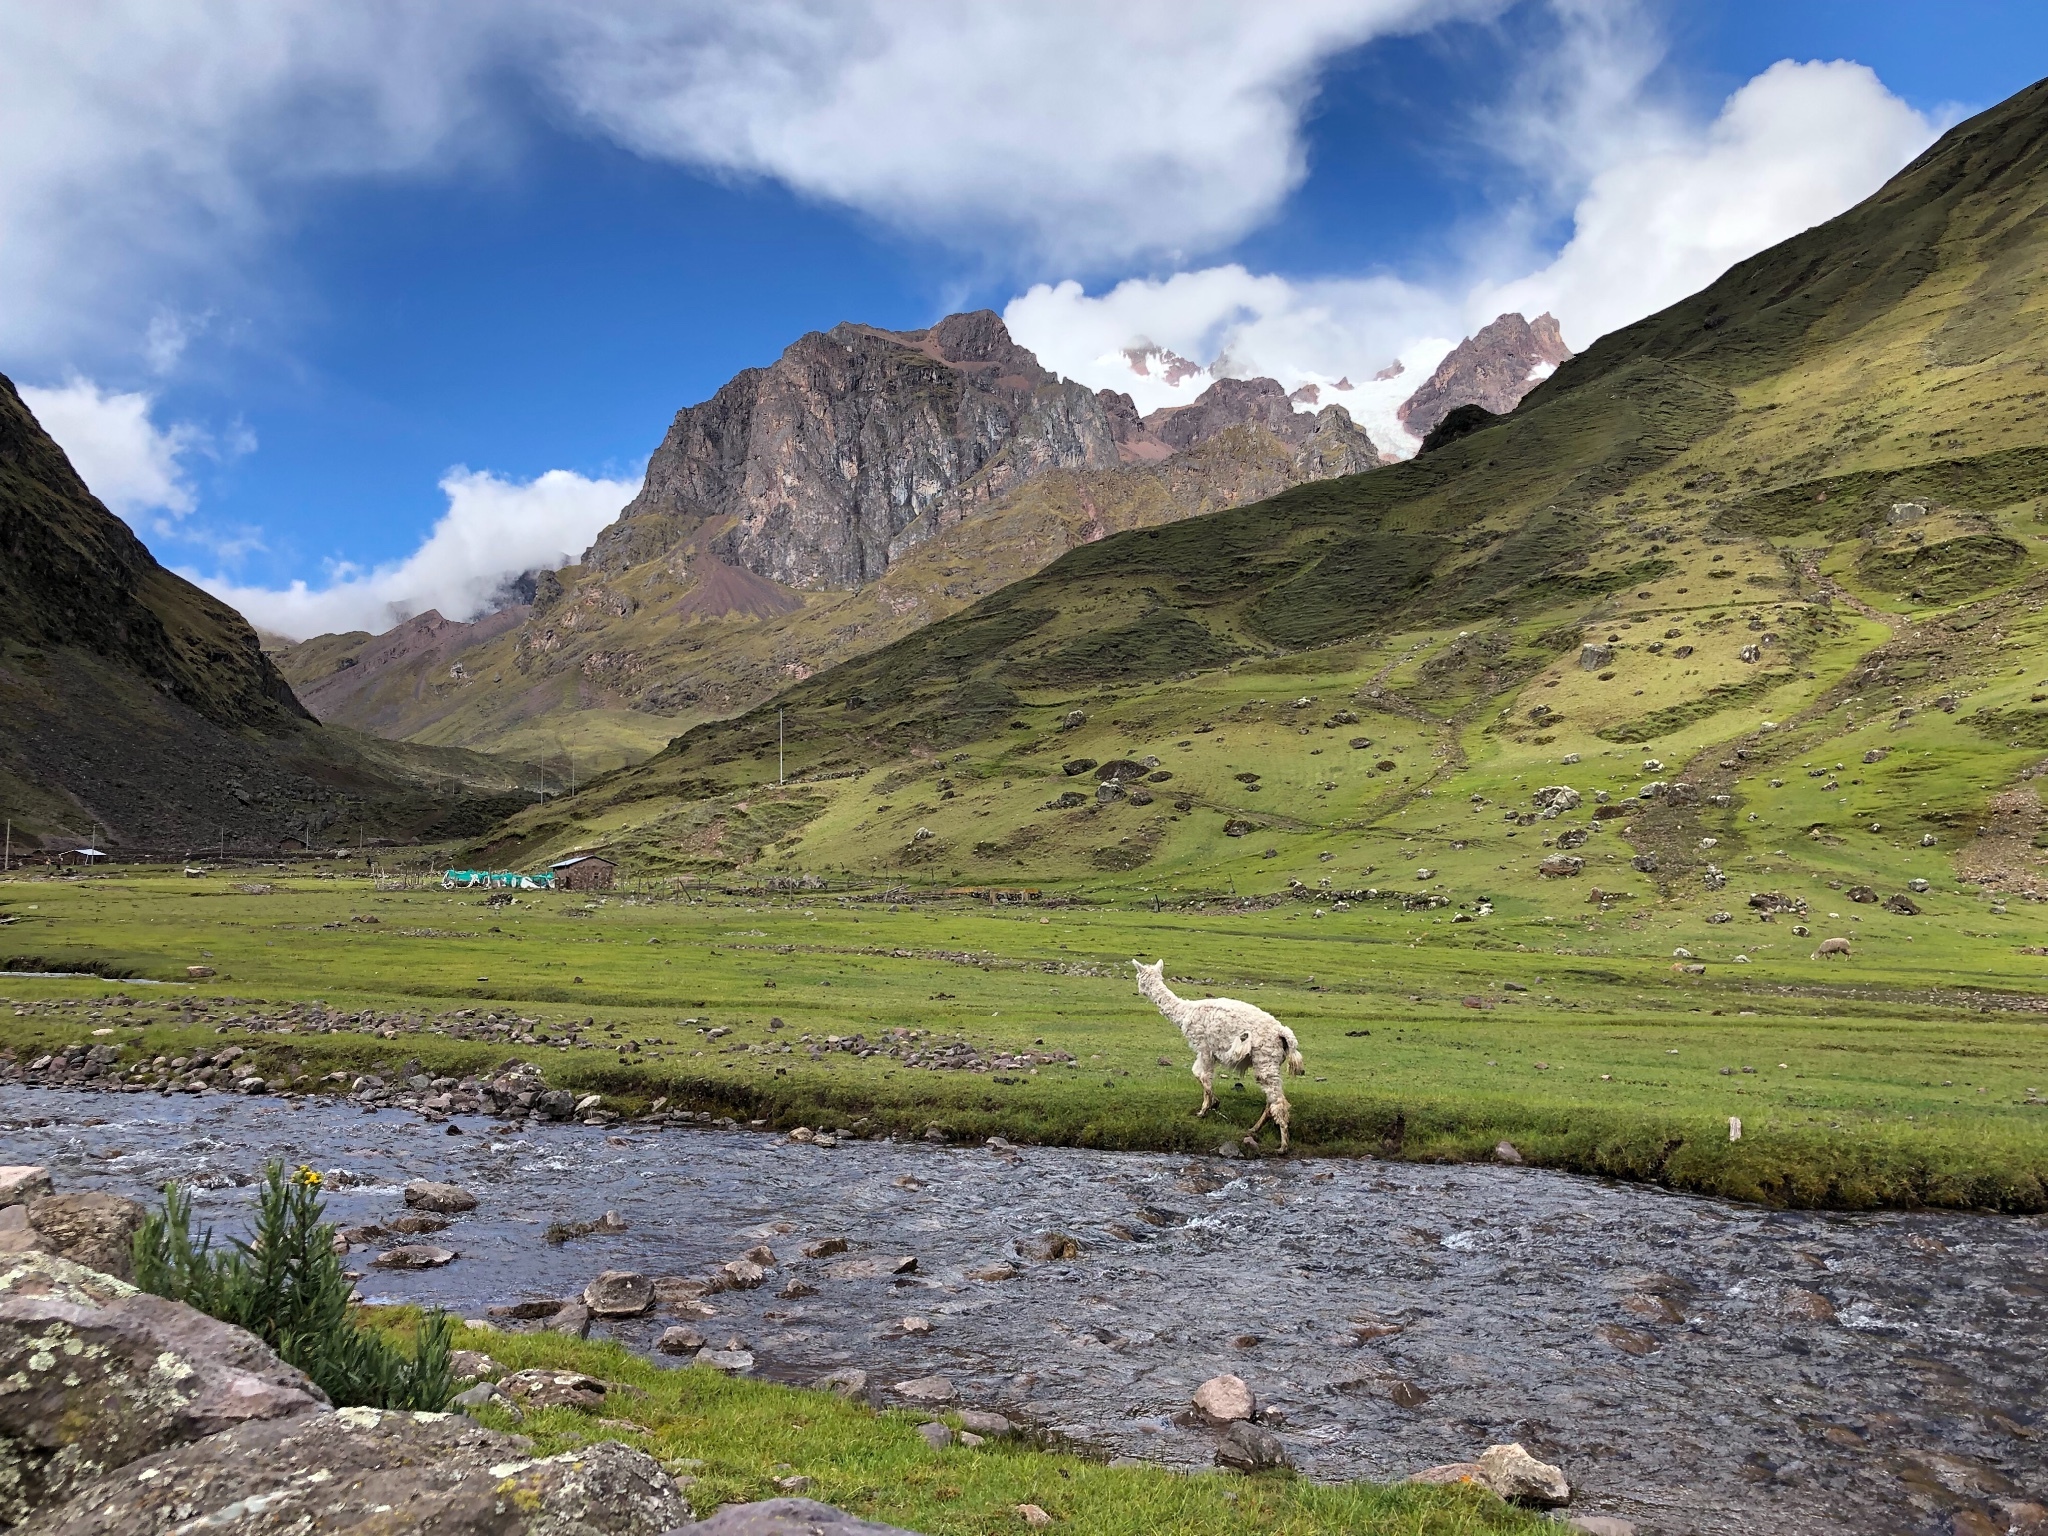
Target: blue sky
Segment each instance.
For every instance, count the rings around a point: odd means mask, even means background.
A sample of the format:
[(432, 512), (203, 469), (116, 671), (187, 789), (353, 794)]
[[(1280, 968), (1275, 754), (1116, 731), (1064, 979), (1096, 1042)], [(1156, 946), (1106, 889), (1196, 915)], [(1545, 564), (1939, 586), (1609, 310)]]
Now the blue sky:
[[(806, 331), (849, 319), (909, 329), (959, 307), (994, 307), (1060, 371), (1167, 403), (1155, 385), (1120, 374), (1119, 348), (1139, 339), (1298, 382), (1367, 376), (1397, 357), (1418, 368), (1502, 307), (1556, 308), (1572, 344), (1678, 297), (1734, 260), (1862, 197), (1942, 128), (2032, 82), (2048, 57), (2048, 8), (2017, 3), (1632, 5), (1625, 0), (1329, 0), (1293, 8), (1130, 5), (1121, 37), (1090, 6), (720, 5), (612, 0), (505, 7), (498, 35), (452, 37), (422, 5), (366, 5), (363, 28), (288, 1), (164, 9), (110, 3), (0, 15), (0, 361), (94, 482), (168, 564), (206, 578), (262, 623), (297, 632), (387, 621), (404, 608), (473, 606), (513, 561), (574, 552), (625, 497), (672, 414)], [(1638, 249), (1655, 199), (1699, 236), (1683, 249)], [(1354, 410), (1383, 438), (1386, 408), (1354, 395)], [(1771, 72), (1782, 60), (1868, 66)]]

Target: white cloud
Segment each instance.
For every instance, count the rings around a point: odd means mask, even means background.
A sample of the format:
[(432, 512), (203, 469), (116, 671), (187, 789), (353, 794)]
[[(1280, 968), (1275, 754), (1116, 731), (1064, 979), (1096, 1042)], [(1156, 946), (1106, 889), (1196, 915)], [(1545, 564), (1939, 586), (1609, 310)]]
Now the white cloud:
[(1305, 174), (1299, 122), (1321, 64), (1333, 54), (1378, 37), (1503, 8), (1497, 0), (1298, 0), (1286, 5), (1244, 6), (1236, 0), (1039, 0), (1034, 5), (766, 0), (751, 7), (614, 7), (581, 15), (552, 72), (561, 94), (589, 122), (642, 154), (767, 177), (948, 243), (987, 250), (1010, 247), (1072, 267), (1159, 253), (1185, 255), (1232, 240), (1266, 218)]
[[(1499, 10), (1508, 0), (1312, 0), (1250, 8), (1229, 0), (1045, 0), (1032, 5), (896, 0), (511, 0), (496, 6), (445, 7), (405, 0), (225, 0), (195, 7), (150, 0), (75, 0), (8, 10), (0, 56), (0, 293), (0, 350), (55, 369), (124, 349), (165, 367), (181, 350), (180, 328), (155, 316), (264, 303), (257, 271), (266, 244), (307, 186), (336, 179), (438, 172), (517, 143), (520, 104), (655, 157), (734, 176), (760, 176), (1012, 267), (1043, 262), (1083, 270), (1146, 253), (1185, 257), (1240, 235), (1269, 214), (1304, 174), (1301, 116), (1327, 58), (1376, 37)], [(538, 92), (504, 89), (508, 75)]]
[(434, 608), (451, 618), (468, 619), (486, 609), (507, 580), (525, 571), (569, 564), (639, 490), (638, 480), (593, 479), (565, 470), (551, 470), (524, 484), (458, 466), (439, 481), (449, 506), (419, 548), (404, 560), (366, 570), (345, 562), (335, 564), (327, 584), (317, 588), (296, 580), (282, 590), (241, 585), (222, 577), (183, 573), (234, 606), (260, 628), (293, 638), (355, 630), (382, 631), (410, 615)]
[(76, 378), (54, 389), (22, 385), (19, 392), (32, 413), (63, 450), (87, 486), (111, 510), (134, 525), (142, 515), (156, 511), (180, 518), (194, 510), (195, 498), (179, 459), (204, 443), (204, 435), (187, 423), (159, 429), (152, 420), (153, 397), (141, 392), (107, 392), (89, 380)]
[[(1077, 282), (1037, 285), (1005, 307), (1005, 319), (1014, 334), (1048, 366), (1074, 379), (1130, 393), (1142, 412), (1189, 402), (1220, 375), (1272, 376), (1292, 390), (1306, 383), (1320, 386), (1320, 404), (1341, 403), (1382, 448), (1411, 453), (1415, 446), (1393, 413), (1460, 336), (1461, 307), (1430, 290), (1389, 277), (1297, 282), (1231, 265), (1175, 275), (1164, 280), (1130, 279), (1099, 296), (1088, 296)], [(1206, 365), (1171, 382), (1155, 359), (1137, 374), (1126, 351), (1150, 347)], [(1373, 379), (1398, 360), (1403, 371), (1395, 381)]]
[[(1035, 285), (1004, 311), (1014, 334), (1060, 372), (1091, 385), (1129, 391), (1144, 410), (1192, 400), (1216, 375), (1210, 367), (1173, 382), (1135, 374), (1124, 349), (1153, 345), (1237, 375), (1272, 375), (1289, 388), (1349, 377), (1359, 391), (1321, 395), (1346, 406), (1383, 449), (1405, 454), (1418, 446), (1391, 414), (1458, 338), (1506, 311), (1555, 314), (1574, 349), (1703, 288), (1734, 263), (1838, 214), (1872, 192), (1931, 142), (1936, 129), (1859, 64), (1780, 62), (1731, 95), (1711, 123), (1692, 125), (1632, 97), (1622, 83), (1648, 77), (1641, 60), (1618, 46), (1584, 53), (1584, 69), (1613, 75), (1587, 90), (1608, 102), (1606, 116), (1577, 118), (1579, 154), (1600, 146), (1603, 162), (1588, 162), (1568, 244), (1534, 271), (1502, 282), (1496, 265), (1521, 254), (1523, 221), (1511, 210), (1492, 240), (1475, 241), (1467, 277), (1430, 285), (1386, 277), (1300, 281), (1224, 266), (1123, 283), (1095, 297), (1074, 282)], [(1370, 377), (1397, 356), (1405, 366), (1400, 379), (1374, 386)], [(1518, 113), (1538, 112), (1553, 93), (1547, 88), (1523, 96)]]
[(1700, 290), (1738, 261), (1848, 209), (1919, 153), (1936, 136), (1933, 124), (1886, 89), (1873, 71), (1861, 64), (1780, 61), (1732, 94), (1711, 126), (1684, 141), (1625, 158), (1597, 173), (1575, 212), (1573, 237), (1553, 262), (1523, 279), (1475, 291), (1467, 310), (1552, 310), (1575, 347)]

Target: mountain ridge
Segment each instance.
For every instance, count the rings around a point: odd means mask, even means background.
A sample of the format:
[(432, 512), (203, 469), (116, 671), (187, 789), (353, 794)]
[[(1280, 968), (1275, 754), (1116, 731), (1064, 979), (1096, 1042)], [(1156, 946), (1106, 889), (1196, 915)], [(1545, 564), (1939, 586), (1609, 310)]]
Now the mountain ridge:
[[(850, 323), (799, 338), (771, 368), (743, 371), (707, 401), (677, 413), (637, 495), (573, 568), (536, 574), (532, 605), (486, 617), (471, 629), (438, 617), (425, 644), (416, 618), (384, 634), (317, 637), (285, 652), (280, 664), (318, 715), (362, 729), (441, 744), (504, 747), (571, 773), (644, 755), (696, 720), (741, 708), (783, 685), (960, 607), (1073, 546), (1113, 532), (1252, 499), (1294, 483), (1375, 468), (1381, 456), (1340, 406), (1300, 412), (1273, 380), (1222, 380), (1194, 403), (1140, 416), (1129, 397), (1057, 380), (1011, 339), (996, 314), (955, 315), (924, 331), (890, 332)], [(893, 499), (890, 486), (921, 474), (921, 498)]]
[(518, 804), (525, 768), (477, 755), (382, 741), (319, 725), (302, 705), (239, 613), (159, 565), (132, 531), (97, 500), (6, 379), (0, 376), (0, 709), (10, 726), (0, 737), (0, 796), (15, 853), (76, 847), (90, 837), (115, 851), (178, 856), (196, 847), (273, 852), (289, 838), (302, 845), (330, 832), (352, 843), (367, 835), (398, 841), (431, 829), (452, 837), (474, 832)]

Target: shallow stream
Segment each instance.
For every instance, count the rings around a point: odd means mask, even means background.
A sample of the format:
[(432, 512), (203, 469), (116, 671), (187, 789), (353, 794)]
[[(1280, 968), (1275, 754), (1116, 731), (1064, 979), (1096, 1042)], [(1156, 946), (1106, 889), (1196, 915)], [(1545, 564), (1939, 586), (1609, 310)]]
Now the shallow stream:
[[(1563, 1467), (1578, 1490), (1574, 1511), (1623, 1514), (1648, 1533), (2005, 1531), (1997, 1501), (2048, 1495), (2041, 1436), (2048, 1399), (2048, 1227), (2040, 1221), (1944, 1214), (1784, 1214), (1536, 1170), (1351, 1161), (1242, 1161), (1052, 1149), (998, 1151), (852, 1141), (828, 1150), (761, 1133), (505, 1126), (465, 1117), (461, 1136), (409, 1114), (314, 1102), (0, 1089), (0, 1161), (48, 1164), (59, 1187), (147, 1195), (169, 1178), (198, 1186), (202, 1216), (236, 1232), (266, 1158), (346, 1171), (328, 1211), (343, 1226), (399, 1215), (403, 1181), (422, 1176), (469, 1187), (482, 1205), (430, 1239), (461, 1255), (437, 1271), (365, 1274), (363, 1293), (479, 1314), (487, 1304), (574, 1294), (602, 1268), (699, 1275), (765, 1241), (782, 1262), (762, 1288), (712, 1295), (713, 1318), (660, 1315), (607, 1328), (641, 1350), (678, 1320), (751, 1349), (760, 1374), (798, 1382), (852, 1366), (884, 1385), (937, 1373), (954, 1382), (962, 1405), (1001, 1409), (1108, 1454), (1206, 1466), (1213, 1440), (1173, 1420), (1205, 1377), (1235, 1372), (1278, 1412), (1293, 1460), (1316, 1479), (1391, 1479), (1513, 1439)], [(628, 1229), (549, 1245), (549, 1222), (589, 1220), (618, 1211)], [(835, 1233), (852, 1240), (849, 1254), (804, 1261), (802, 1244)], [(1050, 1233), (1079, 1240), (1075, 1258), (1043, 1259)], [(818, 1288), (799, 1300), (775, 1294), (793, 1276)], [(898, 1256), (916, 1256), (915, 1274), (885, 1273)], [(1014, 1278), (969, 1278), (1008, 1261)], [(930, 1320), (930, 1333), (905, 1333), (906, 1315)]]

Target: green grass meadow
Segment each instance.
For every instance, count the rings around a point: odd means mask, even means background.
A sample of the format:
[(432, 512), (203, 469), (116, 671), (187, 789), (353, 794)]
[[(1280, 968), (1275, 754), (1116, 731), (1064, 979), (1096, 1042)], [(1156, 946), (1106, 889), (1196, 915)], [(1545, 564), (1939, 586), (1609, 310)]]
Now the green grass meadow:
[[(391, 1039), (365, 1027), (247, 1037), (267, 1075), (306, 1078), (417, 1059), (431, 1071), (472, 1072), (531, 1058), (555, 1085), (601, 1093), (627, 1114), (658, 1100), (789, 1128), (801, 1124), (1130, 1149), (1211, 1150), (1258, 1115), (1258, 1091), (1226, 1089), (1219, 1113), (1198, 1121), (1187, 1047), (1132, 986), (1129, 957), (1164, 958), (1179, 990), (1252, 999), (1297, 1029), (1310, 1070), (1291, 1084), (1296, 1154), (1482, 1160), (1506, 1139), (1531, 1163), (1774, 1204), (1841, 1208), (1928, 1205), (2039, 1212), (2048, 1200), (2048, 1015), (2026, 1009), (2011, 934), (1923, 928), (1880, 967), (1807, 959), (1806, 941), (1767, 946), (1783, 922), (1727, 939), (1683, 911), (1557, 917), (1511, 898), (1469, 923), (1371, 900), (1340, 911), (1306, 900), (1154, 910), (1142, 899), (1051, 907), (848, 899), (831, 894), (667, 899), (530, 894), (494, 909), (480, 893), (379, 889), (366, 879), (325, 877), (238, 874), (113, 871), (87, 878), (17, 877), (0, 886), (7, 966), (91, 967), (133, 978), (171, 978), (204, 964), (217, 974), (191, 984), (6, 978), (0, 1041), (24, 1052), (111, 1029), (127, 1060), (217, 1039), (218, 1019), (183, 1019), (190, 996), (275, 1006), (303, 1000), (410, 1021)], [(925, 1031), (919, 1046), (963, 1039), (983, 1052), (1071, 1052), (1074, 1062), (995, 1072), (932, 1070), (828, 1048), (832, 1036), (882, 1040), (891, 1031)], [(455, 1038), (458, 1009), (531, 1019), (518, 1041)], [(1675, 971), (1670, 950), (1683, 943), (1716, 961), (1703, 975)], [(101, 1001), (59, 1012), (32, 1005), (67, 996)], [(1741, 941), (1762, 958), (1722, 964)], [(1979, 978), (1976, 994), (1950, 980), (1959, 969)]]

